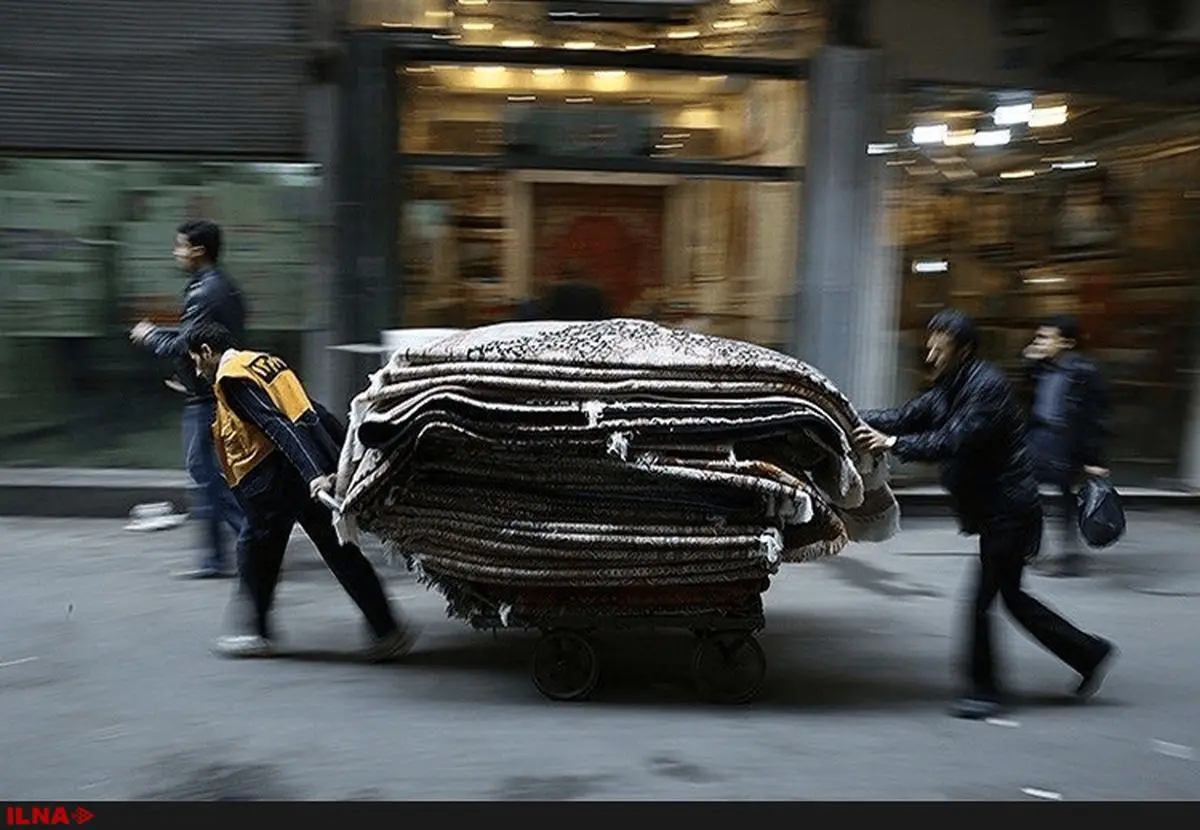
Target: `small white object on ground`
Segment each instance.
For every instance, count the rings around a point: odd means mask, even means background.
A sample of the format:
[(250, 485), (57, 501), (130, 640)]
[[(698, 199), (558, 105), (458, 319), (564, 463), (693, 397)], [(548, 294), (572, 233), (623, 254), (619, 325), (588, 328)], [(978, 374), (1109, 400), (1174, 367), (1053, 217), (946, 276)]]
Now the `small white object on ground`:
[(1037, 798), (1048, 800), (1062, 800), (1062, 795), (1056, 792), (1034, 788), (1026, 787), (1021, 790), (1025, 794)]
[(1193, 748), (1184, 745), (1158, 740), (1152, 740), (1152, 746), (1155, 752), (1166, 756), (1183, 760), (1195, 760), (1195, 752)]
[(32, 656), (9, 661), (0, 662), (0, 668), (4, 668), (33, 662), (38, 660), (39, 658), (35, 656)]
[(187, 513), (180, 514), (174, 513), (174, 506), (168, 502), (136, 505), (130, 512), (130, 520), (124, 529), (130, 531), (151, 531), (171, 529), (182, 525), (187, 519)]
[(1012, 728), (1016, 728), (1020, 727), (1020, 723), (1014, 720), (999, 718), (988, 718), (985, 722), (992, 725)]

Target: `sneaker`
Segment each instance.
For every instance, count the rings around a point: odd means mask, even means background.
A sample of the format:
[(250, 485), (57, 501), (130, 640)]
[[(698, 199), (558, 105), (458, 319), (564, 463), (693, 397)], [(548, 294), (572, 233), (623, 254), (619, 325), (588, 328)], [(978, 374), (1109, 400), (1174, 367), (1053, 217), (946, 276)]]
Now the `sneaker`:
[(998, 701), (974, 697), (965, 697), (955, 702), (951, 708), (951, 715), (957, 718), (969, 720), (986, 720), (997, 716), (1003, 709)]
[(1092, 669), (1083, 676), (1081, 681), (1075, 691), (1075, 695), (1079, 698), (1085, 700), (1090, 698), (1098, 692), (1113, 662), (1119, 655), (1119, 651), (1113, 643), (1105, 641), (1103, 654)]
[(274, 652), (273, 645), (270, 640), (257, 635), (230, 635), (218, 638), (214, 648), (215, 652), (221, 656), (233, 658), (263, 658), (272, 656)]
[(367, 649), (367, 659), (371, 662), (385, 662), (400, 659), (407, 655), (418, 638), (419, 629), (411, 623), (403, 623), (397, 630), (377, 640)]

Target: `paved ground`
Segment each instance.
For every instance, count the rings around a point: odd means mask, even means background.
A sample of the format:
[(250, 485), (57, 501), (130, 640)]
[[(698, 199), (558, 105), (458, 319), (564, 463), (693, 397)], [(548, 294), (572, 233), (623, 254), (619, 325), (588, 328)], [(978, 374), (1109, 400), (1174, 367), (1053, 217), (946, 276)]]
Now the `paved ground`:
[[(1200, 622), (1200, 561), (1192, 518), (1138, 514), (1122, 547), (1102, 555), (1096, 577), (1075, 582), (1032, 577), (1033, 589), (1078, 621), (1118, 640), (1125, 651), (1099, 699), (1082, 708), (1064, 700), (1073, 675), (1006, 625), (1000, 639), (1024, 706), (997, 724), (958, 722), (942, 714), (953, 687), (951, 659), (970, 547), (945, 521), (915, 521), (887, 545), (855, 547), (828, 564), (786, 567), (768, 594), (768, 629), (761, 638), (770, 661), (769, 685), (760, 701), (748, 707), (715, 708), (693, 703), (686, 673), (690, 639), (663, 635), (608, 641), (609, 682), (590, 703), (555, 705), (536, 693), (526, 669), (532, 638), (522, 633), (480, 634), (446, 618), (441, 600), (392, 570), (390, 588), (426, 626), (426, 637), (406, 665), (374, 667), (327, 659), (226, 663), (206, 652), (226, 610), (230, 583), (178, 583), (167, 575), (190, 560), (191, 528), (144, 534), (125, 532), (118, 521), (0, 520), (5, 600), (0, 609), (0, 800), (209, 799), (1032, 799), (1191, 799), (1200, 797), (1200, 666), (1195, 645)], [(362, 635), (356, 613), (303, 540), (294, 544), (278, 609), (289, 642), (314, 649), (352, 649)]]

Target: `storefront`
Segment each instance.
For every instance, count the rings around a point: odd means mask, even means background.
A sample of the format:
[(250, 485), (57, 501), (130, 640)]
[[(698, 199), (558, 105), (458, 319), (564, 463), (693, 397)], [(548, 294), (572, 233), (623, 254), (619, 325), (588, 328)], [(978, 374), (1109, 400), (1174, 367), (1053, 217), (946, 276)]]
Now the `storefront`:
[(320, 175), (307, 159), (306, 108), (309, 81), (307, 24), (293, 0), (215, 0), (202, 6), (177, 0), (98, 7), (84, 0), (65, 0), (50, 4), (24, 4), (0, 26), (0, 299), (0, 465), (143, 467), (180, 468), (180, 396), (163, 385), (171, 369), (130, 344), (127, 330), (141, 318), (176, 323), (185, 281), (171, 258), (176, 226), (189, 217), (212, 216), (226, 229), (225, 261), (248, 295), (255, 342), (302, 360), (301, 340), (315, 327), (313, 276), (323, 224), (318, 219)]
[[(1021, 354), (1039, 321), (1061, 312), (1078, 317), (1086, 351), (1100, 364), (1110, 384), (1113, 434), (1108, 449), (1116, 480), (1125, 486), (1176, 487), (1187, 475), (1182, 462), (1194, 424), (1192, 414), (1200, 314), (1200, 247), (1193, 232), (1200, 217), (1200, 145), (1196, 142), (1198, 114), (1194, 111), (1082, 99), (1046, 103), (1045, 109), (1064, 107), (1061, 121), (1032, 129), (1002, 147), (980, 149), (964, 137), (973, 126), (950, 123), (950, 143), (892, 156), (892, 163), (905, 171), (894, 195), (903, 250), (901, 326), (906, 358), (902, 387), (914, 392), (922, 381), (920, 360), (924, 323), (933, 311), (947, 305), (967, 309), (982, 322), (984, 354), (1004, 366), (1015, 380), (1021, 379)], [(944, 112), (926, 111), (912, 117), (913, 126), (945, 124)], [(957, 119), (971, 121), (971, 107), (958, 107)]]
[[(632, 20), (647, 13), (645, 4), (628, 4), (627, 19), (578, 24), (546, 23), (546, 4), (462, 2), (406, 4), (403, 16), (391, 5), (360, 3), (348, 54), (355, 68), (347, 75), (344, 147), (339, 177), (342, 228), (339, 303), (355, 305), (358, 313), (339, 312), (336, 338), (345, 343), (374, 340), (381, 329), (396, 326), (470, 326), (512, 318), (556, 280), (568, 276), (600, 287), (613, 311), (784, 347), (795, 284), (802, 170), (805, 159), (807, 58), (822, 41), (819, 19), (779, 23), (776, 11), (807, 4), (744, 3), (689, 16), (686, 24)], [(362, 359), (343, 375), (361, 375), (369, 363)], [(608, 4), (601, 15), (619, 16)]]

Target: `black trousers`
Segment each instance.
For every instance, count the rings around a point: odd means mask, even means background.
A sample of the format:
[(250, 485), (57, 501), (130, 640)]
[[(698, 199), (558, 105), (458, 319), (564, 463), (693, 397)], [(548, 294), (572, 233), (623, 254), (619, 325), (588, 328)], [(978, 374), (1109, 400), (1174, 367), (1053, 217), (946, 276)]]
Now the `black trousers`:
[(1043, 520), (1039, 511), (1030, 516), (987, 527), (981, 532), (979, 566), (970, 607), (967, 670), (972, 695), (995, 699), (1002, 691), (997, 682), (992, 640), (993, 608), (998, 595), (1016, 622), (1044, 647), (1077, 672), (1084, 675), (1095, 668), (1105, 649), (1104, 641), (1080, 630), (1023, 589), (1022, 580), (1025, 564), (1039, 552), (1043, 530)]
[(246, 513), (246, 522), (239, 540), (239, 557), (242, 563), (239, 589), (251, 608), (254, 633), (267, 638), (271, 637), (270, 612), (288, 543), (295, 524), (300, 524), (339, 583), (362, 612), (375, 635), (382, 637), (395, 631), (398, 627), (379, 576), (358, 547), (352, 544), (341, 544), (333, 527), (331, 510), (311, 498), (307, 484), (290, 465), (279, 464), (269, 481), (269, 486), (256, 486), (254, 494), (237, 493)]

